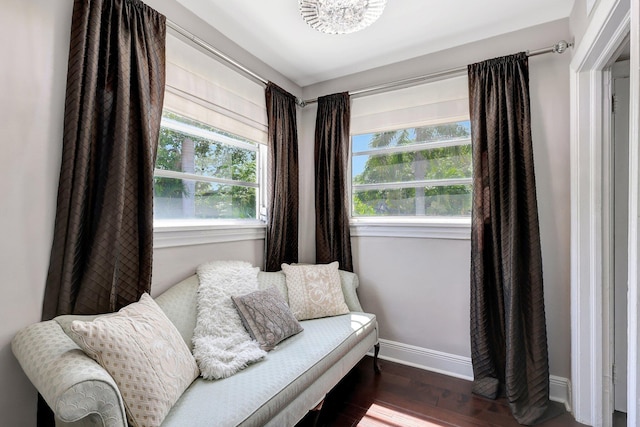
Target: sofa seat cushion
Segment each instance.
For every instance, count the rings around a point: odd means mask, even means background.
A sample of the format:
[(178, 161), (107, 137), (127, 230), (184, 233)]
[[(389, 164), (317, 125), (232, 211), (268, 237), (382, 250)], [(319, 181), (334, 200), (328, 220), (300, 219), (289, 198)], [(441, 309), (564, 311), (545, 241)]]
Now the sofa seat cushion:
[(333, 365), (340, 363), (341, 358), (366, 338), (376, 334), (376, 320), (375, 315), (364, 313), (352, 313), (333, 317), (302, 321), (303, 331), (279, 344), (265, 359), (228, 378), (211, 381), (199, 378), (186, 390), (170, 411), (162, 426), (184, 426), (184, 420), (189, 420), (189, 426), (262, 426), (268, 423), (271, 418), (282, 410)]

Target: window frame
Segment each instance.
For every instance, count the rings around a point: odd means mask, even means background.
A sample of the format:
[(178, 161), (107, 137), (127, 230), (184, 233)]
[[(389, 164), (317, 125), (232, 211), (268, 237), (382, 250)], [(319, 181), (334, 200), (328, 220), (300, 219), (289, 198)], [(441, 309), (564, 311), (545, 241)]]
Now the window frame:
[[(154, 168), (154, 178), (158, 177), (191, 180), (198, 182), (208, 182), (225, 185), (237, 185), (256, 189), (256, 219), (250, 219), (196, 219), (158, 219), (154, 217), (153, 223), (154, 235), (154, 248), (163, 248), (251, 240), (265, 239), (266, 229), (265, 215), (267, 203), (267, 185), (266, 180), (268, 147), (258, 142), (254, 145), (231, 138), (223, 134), (217, 134), (212, 138), (213, 132), (203, 129), (194, 128), (175, 120), (162, 117), (161, 126), (175, 131), (192, 135), (243, 149), (248, 149), (256, 153), (256, 182), (246, 182), (176, 171)], [(181, 115), (166, 108), (162, 110), (179, 116)], [(204, 125), (216, 127), (208, 124)]]

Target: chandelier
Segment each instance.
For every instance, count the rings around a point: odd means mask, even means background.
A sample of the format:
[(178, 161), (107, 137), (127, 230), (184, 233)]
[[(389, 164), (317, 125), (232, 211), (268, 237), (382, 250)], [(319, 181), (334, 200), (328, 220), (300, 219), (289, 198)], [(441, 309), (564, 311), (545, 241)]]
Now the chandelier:
[(303, 18), (312, 28), (325, 33), (334, 34), (346, 34), (356, 32), (370, 25), (380, 17), (386, 5), (386, 0), (299, 0), (300, 11)]

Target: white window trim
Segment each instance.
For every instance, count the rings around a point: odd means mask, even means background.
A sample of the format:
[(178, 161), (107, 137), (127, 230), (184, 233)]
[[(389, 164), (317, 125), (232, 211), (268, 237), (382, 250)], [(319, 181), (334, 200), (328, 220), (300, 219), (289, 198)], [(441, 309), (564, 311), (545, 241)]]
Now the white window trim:
[(386, 237), (409, 238), (424, 238), (458, 240), (470, 240), (471, 236), (471, 218), (455, 218), (441, 217), (419, 218), (414, 217), (408, 218), (397, 218), (391, 217), (377, 218), (351, 218), (350, 225), (351, 237)]
[(258, 220), (210, 220), (204, 221), (190, 220), (181, 221), (171, 220), (155, 220), (154, 225), (154, 249), (230, 242), (252, 240), (261, 240), (266, 238), (266, 224)]

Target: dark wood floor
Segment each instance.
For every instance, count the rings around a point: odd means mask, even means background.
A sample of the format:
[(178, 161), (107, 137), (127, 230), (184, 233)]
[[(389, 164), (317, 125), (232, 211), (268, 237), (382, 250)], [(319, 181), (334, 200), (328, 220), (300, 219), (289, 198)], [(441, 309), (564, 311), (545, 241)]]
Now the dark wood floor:
[[(371, 357), (365, 357), (336, 387), (326, 398), (316, 426), (349, 427), (353, 426), (376, 427), (415, 427), (458, 426), (463, 427), (496, 426), (517, 427), (521, 426), (512, 417), (504, 399), (494, 401), (471, 394), (471, 382), (382, 360), (380, 362), (382, 373), (378, 375), (374, 374)], [(576, 422), (559, 404), (555, 404), (562, 410), (563, 414), (538, 425), (542, 427), (576, 427), (584, 425)], [(314, 412), (310, 414), (295, 427), (308, 427), (313, 425)]]

